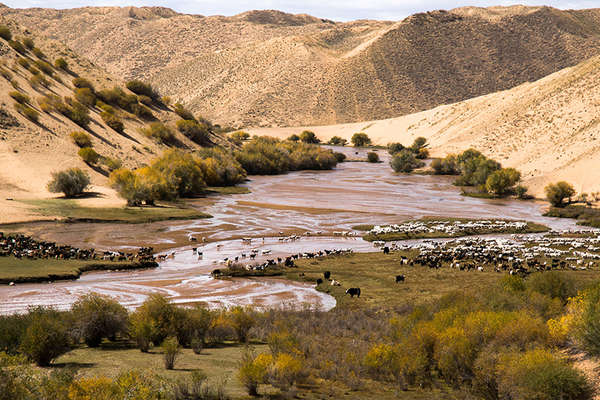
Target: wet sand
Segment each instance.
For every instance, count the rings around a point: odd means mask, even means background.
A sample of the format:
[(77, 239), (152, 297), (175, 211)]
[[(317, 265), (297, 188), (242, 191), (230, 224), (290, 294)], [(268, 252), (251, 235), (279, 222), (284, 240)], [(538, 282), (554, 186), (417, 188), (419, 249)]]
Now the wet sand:
[[(406, 219), (433, 216), (480, 218), (502, 218), (534, 221), (558, 230), (578, 229), (573, 220), (542, 217), (540, 209), (543, 203), (533, 201), (491, 200), (460, 196), (460, 189), (451, 184), (453, 178), (424, 175), (395, 175), (389, 166), (387, 152), (378, 150), (383, 163), (376, 164), (353, 162), (340, 164), (335, 171), (305, 171), (276, 176), (255, 176), (246, 184), (252, 192), (247, 194), (205, 198), (194, 201), (193, 206), (214, 216), (214, 218), (191, 221), (169, 221), (139, 225), (117, 224), (89, 224), (39, 223), (26, 226), (25, 230), (39, 238), (82, 247), (128, 249), (147, 244), (167, 253), (175, 252), (175, 257), (167, 259), (158, 269), (129, 272), (96, 272), (84, 274), (79, 280), (48, 284), (33, 284), (0, 287), (0, 313), (23, 311), (30, 305), (51, 305), (67, 309), (78, 296), (93, 291), (113, 296), (129, 308), (137, 307), (150, 292), (161, 292), (180, 304), (203, 301), (212, 306), (226, 306), (236, 304), (266, 306), (312, 304), (326, 310), (336, 305), (333, 298), (316, 290), (310, 285), (273, 278), (220, 280), (211, 278), (210, 273), (226, 257), (232, 258), (253, 249), (270, 249), (272, 253), (257, 260), (322, 249), (352, 248), (356, 251), (374, 250), (373, 245), (358, 238), (333, 237), (333, 232), (350, 231), (353, 225), (396, 223)], [(293, 242), (278, 241), (280, 235), (313, 233)], [(355, 149), (345, 148), (344, 152), (353, 157), (365, 157), (365, 150), (354, 155)], [(207, 239), (207, 244), (190, 243), (189, 235)], [(203, 257), (201, 261), (190, 249), (202, 245)], [(254, 237), (252, 245), (242, 244), (241, 237)]]

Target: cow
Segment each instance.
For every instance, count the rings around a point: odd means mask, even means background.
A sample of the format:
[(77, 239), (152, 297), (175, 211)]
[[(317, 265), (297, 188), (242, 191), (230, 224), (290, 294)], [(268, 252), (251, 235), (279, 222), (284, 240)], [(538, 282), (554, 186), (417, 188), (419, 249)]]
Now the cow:
[(319, 285), (321, 285), (323, 283), (323, 279), (319, 278), (316, 280), (316, 284)]
[(383, 247), (383, 253), (385, 254), (389, 254), (390, 252), (390, 248), (388, 246), (384, 246), (386, 247)]
[(397, 275), (396, 278), (396, 283), (403, 282), (405, 282), (405, 276), (403, 275)]
[(351, 297), (352, 299), (355, 295), (359, 298), (360, 298), (361, 290), (360, 288), (350, 288), (346, 290), (346, 294), (349, 294)]
[(331, 275), (331, 272), (329, 271), (325, 271), (323, 274), (325, 279), (329, 280)]

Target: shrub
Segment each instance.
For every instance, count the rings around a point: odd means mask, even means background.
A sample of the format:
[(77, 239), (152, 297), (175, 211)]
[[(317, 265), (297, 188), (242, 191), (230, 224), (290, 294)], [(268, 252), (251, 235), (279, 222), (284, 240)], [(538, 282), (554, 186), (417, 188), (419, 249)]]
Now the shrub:
[(37, 123), (39, 120), (39, 112), (27, 105), (19, 104), (21, 103), (16, 103), (15, 106), (16, 111), (23, 115), (28, 119), (33, 122)]
[(39, 70), (40, 70), (47, 75), (52, 76), (54, 72), (52, 65), (45, 61), (41, 60), (37, 60), (36, 59), (35, 64)]
[(417, 137), (414, 141), (410, 148), (410, 150), (414, 153), (416, 157), (420, 159), (424, 159), (428, 157), (429, 153), (427, 149), (425, 148), (428, 146), (427, 141), (427, 139), (423, 137)]
[(55, 60), (54, 65), (57, 69), (60, 69), (64, 71), (68, 71), (68, 64), (66, 60), (64, 58), (60, 57)]
[(300, 134), (300, 141), (310, 144), (316, 144), (320, 143), (320, 141), (317, 137), (314, 132), (306, 130)]
[(173, 370), (175, 362), (177, 357), (181, 352), (179, 345), (176, 338), (170, 337), (165, 340), (162, 345), (163, 350), (164, 354), (164, 358), (165, 368), (168, 370)]
[(151, 106), (153, 102), (152, 98), (149, 97), (144, 95), (138, 95), (138, 102), (142, 104), (147, 106)]
[(17, 103), (21, 104), (25, 104), (30, 102), (30, 98), (26, 95), (18, 91), (11, 91), (10, 93), (9, 91), (9, 96), (14, 99)]
[(82, 148), (85, 147), (89, 148), (93, 147), (90, 135), (84, 132), (80, 131), (75, 131), (70, 134), (70, 136), (74, 143), (78, 146)]
[(87, 147), (82, 147), (78, 152), (78, 154), (86, 164), (95, 164), (99, 161), (100, 157), (100, 156), (94, 149)]
[(67, 109), (66, 115), (69, 119), (81, 127), (86, 128), (89, 124), (90, 120), (89, 113), (89, 109), (81, 103), (74, 101)]
[(212, 320), (212, 313), (204, 307), (198, 305), (190, 309), (184, 308), (179, 308), (175, 310), (174, 327), (177, 339), (180, 345), (187, 347), (192, 346), (195, 352), (198, 351), (197, 355), (202, 349), (204, 341)]
[(295, 383), (302, 380), (305, 375), (304, 366), (302, 360), (287, 353), (280, 353), (275, 359), (269, 370), (269, 383), (278, 388), (283, 390), (287, 390)]
[(73, 87), (80, 89), (86, 88), (95, 93), (95, 89), (93, 84), (88, 80), (84, 78), (81, 77), (77, 77), (72, 80)]
[(345, 154), (340, 152), (333, 152), (334, 156), (336, 159), (338, 163), (344, 162), (346, 159), (347, 158)]
[[(159, 294), (151, 294), (145, 301), (131, 316), (132, 326), (130, 333), (138, 343), (142, 342), (152, 343), (157, 346), (162, 344), (167, 337), (173, 334), (174, 326), (175, 307), (163, 296)], [(140, 346), (143, 352), (143, 346)]]
[(392, 169), (396, 172), (410, 173), (415, 169), (423, 166), (424, 164), (415, 157), (414, 153), (410, 151), (405, 149), (395, 155), (390, 162)]
[(66, 198), (72, 197), (82, 194), (90, 182), (90, 178), (87, 173), (78, 168), (71, 168), (66, 170), (52, 173), (52, 179), (48, 184), (48, 190), (53, 193), (64, 193)]
[(290, 135), (287, 139), (287, 140), (292, 142), (296, 142), (300, 141), (300, 137), (296, 134), (294, 134)]
[(28, 38), (23, 38), (22, 41), (23, 44), (27, 49), (32, 50), (35, 46), (34, 41), (30, 38), (26, 37)]
[(230, 316), (232, 324), (239, 342), (244, 343), (248, 341), (248, 333), (252, 327), (256, 324), (256, 320), (249, 309), (244, 309), (243, 307), (237, 306), (230, 310)]
[(573, 400), (577, 399), (582, 400), (591, 398), (592, 391), (583, 374), (570, 365), (565, 359), (548, 350), (538, 349), (520, 353), (508, 354), (500, 357), (497, 369), (499, 398), (508, 398), (529, 400), (538, 399), (548, 400), (555, 399)]
[(109, 127), (117, 132), (122, 133), (124, 130), (124, 125), (121, 119), (115, 115), (107, 112), (103, 111), (100, 115), (103, 120)]
[(587, 352), (595, 356), (600, 355), (600, 286), (596, 285), (575, 298), (569, 300), (568, 312), (569, 331)]
[(103, 157), (101, 160), (102, 162), (107, 168), (111, 172), (118, 169), (122, 167), (122, 162), (119, 160), (114, 158), (108, 157)]
[(247, 390), (249, 395), (254, 396), (258, 396), (258, 386), (262, 383), (266, 383), (269, 368), (273, 361), (272, 356), (265, 354), (261, 354), (255, 357), (252, 351), (246, 348), (242, 355), (238, 373), (238, 376), (241, 382)]
[(127, 89), (139, 95), (147, 96), (149, 99), (155, 100), (159, 98), (159, 94), (153, 89), (151, 85), (138, 80), (127, 81), (126, 85)]
[(149, 167), (145, 167), (134, 171), (133, 172), (127, 169), (121, 168), (114, 170), (110, 175), (110, 185), (118, 192), (120, 196), (127, 200), (128, 205), (133, 206), (137, 206), (143, 203), (149, 205), (153, 205), (156, 200), (163, 198), (169, 199), (174, 197), (174, 190), (164, 178), (156, 171)]
[(29, 69), (30, 67), (30, 63), (28, 59), (23, 57), (18, 57), (16, 61), (18, 65), (26, 69)]
[(17, 52), (20, 54), (24, 55), (26, 53), (26, 49), (24, 45), (20, 42), (16, 40), (11, 40), (8, 42), (10, 47), (11, 47)]
[(156, 119), (154, 115), (151, 110), (147, 107), (141, 104), (137, 104), (133, 103), (129, 106), (129, 110), (133, 113), (138, 117), (144, 120), (150, 121)]
[(86, 87), (82, 88), (76, 88), (74, 91), (74, 95), (76, 100), (85, 105), (89, 107), (91, 107), (95, 106), (96, 102), (96, 96), (92, 90)]
[(560, 299), (565, 304), (570, 297), (576, 295), (576, 289), (572, 278), (558, 271), (548, 271), (531, 274), (527, 282), (527, 287), (531, 290), (551, 297)]
[(7, 26), (3, 25), (1, 25), (0, 28), (0, 37), (5, 40), (9, 42), (12, 38), (12, 34), (10, 30)]
[(401, 143), (389, 143), (387, 146), (389, 154), (392, 155), (394, 155), (405, 149), (405, 145), (404, 147)]
[(559, 182), (554, 184), (550, 184), (545, 187), (545, 192), (547, 200), (555, 207), (565, 207), (564, 199), (568, 199), (566, 204), (569, 204), (571, 201), (571, 197), (575, 196), (575, 191), (574, 187), (570, 184), (564, 181)]
[(147, 136), (156, 140), (161, 143), (170, 144), (175, 143), (176, 140), (174, 135), (170, 128), (160, 122), (154, 122), (149, 124), (147, 128), (142, 129), (142, 133)]
[(116, 301), (105, 296), (102, 296), (95, 293), (90, 293), (82, 297), (73, 304), (71, 311), (73, 315), (75, 323), (74, 329), (77, 337), (83, 339), (86, 344), (90, 347), (98, 347), (104, 337), (114, 340), (118, 334), (127, 333), (128, 319), (128, 314), (126, 309)]
[(35, 47), (32, 49), (32, 53), (37, 57), (41, 59), (45, 59), (46, 57), (46, 56), (39, 48)]
[(191, 140), (197, 143), (204, 145), (209, 143), (209, 131), (207, 126), (198, 122), (194, 120), (179, 120), (176, 124), (178, 130)]
[(152, 169), (161, 175), (169, 184), (178, 196), (183, 197), (200, 194), (206, 185), (203, 179), (203, 174), (202, 170), (192, 155), (182, 151), (173, 149), (165, 151), (161, 157), (153, 161), (151, 165)]
[(456, 156), (456, 162), (460, 171), (460, 176), (454, 184), (462, 186), (480, 186), (485, 185), (488, 178), (493, 172), (501, 169), (500, 163), (487, 158), (479, 152), (473, 149), (469, 149)]
[(247, 132), (241, 131), (237, 131), (232, 133), (231, 132), (230, 137), (236, 142), (241, 143), (241, 142), (249, 139), (251, 137), (250, 136)]
[(431, 162), (431, 166), (433, 170), (436, 175), (460, 175), (459, 167), (457, 163), (456, 155), (449, 155), (442, 159), (435, 159)]
[(7, 81), (12, 82), (13, 78), (13, 77), (12, 73), (8, 70), (2, 67), (0, 67), (0, 75), (6, 79)]
[(512, 191), (514, 186), (519, 182), (521, 178), (521, 174), (516, 169), (512, 168), (504, 168), (499, 170), (492, 172), (488, 177), (486, 181), (486, 189), (488, 192), (497, 196), (502, 196)]
[(361, 133), (356, 133), (352, 136), (351, 141), (351, 142), (354, 146), (355, 147), (362, 147), (367, 146), (371, 144), (371, 140), (368, 136), (367, 134), (360, 132)]
[(370, 163), (377, 163), (380, 161), (379, 156), (376, 152), (368, 152), (367, 155), (367, 161)]
[(174, 111), (181, 119), (186, 120), (195, 120), (195, 118), (193, 114), (189, 111), (180, 103), (176, 103), (174, 107)]
[(338, 136), (333, 136), (328, 142), (327, 144), (331, 145), (344, 146), (347, 144), (347, 140)]
[(31, 321), (25, 333), (20, 346), (21, 351), (31, 360), (40, 366), (48, 366), (54, 359), (68, 351), (70, 346), (68, 333), (64, 324), (55, 314), (52, 310), (39, 309), (35, 312), (30, 314)]
[(30, 83), (31, 87), (37, 90), (40, 86), (45, 88), (49, 88), (51, 86), (51, 82), (48, 79), (41, 75), (37, 74), (38, 75), (33, 75), (29, 80), (29, 85)]

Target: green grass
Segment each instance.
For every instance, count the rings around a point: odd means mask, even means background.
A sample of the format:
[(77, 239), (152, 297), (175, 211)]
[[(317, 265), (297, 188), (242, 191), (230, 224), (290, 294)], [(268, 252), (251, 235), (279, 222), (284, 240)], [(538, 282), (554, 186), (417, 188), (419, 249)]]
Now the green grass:
[[(400, 256), (413, 257), (418, 251), (394, 252), (386, 255), (381, 252), (373, 253), (355, 253), (348, 255), (300, 260), (296, 262), (297, 268), (286, 270), (286, 277), (291, 280), (311, 282), (315, 283), (317, 278), (323, 278), (323, 271), (330, 271), (332, 279), (340, 282), (342, 286), (331, 286), (328, 281), (316, 286), (317, 290), (330, 294), (336, 299), (338, 306), (354, 305), (390, 309), (412, 303), (421, 303), (441, 297), (445, 294), (455, 290), (484, 291), (497, 283), (504, 274), (495, 273), (492, 268), (484, 268), (484, 272), (474, 271), (461, 271), (449, 268), (445, 263), (441, 269), (432, 269), (418, 265), (414, 266), (402, 265)], [(563, 273), (575, 278), (581, 284), (598, 281), (598, 271), (572, 271), (568, 270)], [(351, 297), (344, 293), (348, 287), (361, 287), (361, 299)], [(395, 275), (404, 274), (407, 280), (403, 283), (395, 283)]]
[(235, 194), (246, 194), (251, 193), (250, 188), (243, 186), (228, 186), (224, 187), (207, 187), (206, 190), (209, 194), (232, 195)]
[(185, 208), (170, 204), (160, 205), (153, 207), (124, 207), (120, 208), (114, 207), (107, 208), (85, 207), (79, 206), (74, 200), (60, 199), (51, 199), (49, 200), (24, 200), (21, 202), (31, 205), (35, 207), (34, 211), (44, 216), (49, 216), (60, 217), (71, 221), (134, 223), (146, 223), (167, 220), (177, 220), (207, 218), (211, 216), (191, 208)]
[(552, 207), (543, 215), (549, 217), (570, 218), (577, 219), (577, 225), (592, 226), (590, 227), (600, 228), (600, 209), (579, 205), (570, 205), (561, 208), (557, 207)]
[(47, 259), (28, 259), (26, 258), (18, 259), (12, 256), (0, 257), (0, 283), (4, 283), (13, 282), (17, 283), (32, 282), (38, 282), (54, 280), (77, 279), (83, 272), (97, 270), (131, 269), (142, 268), (140, 264), (132, 262), (117, 262), (94, 260), (69, 260)]
[[(549, 228), (541, 224), (531, 222), (527, 222), (527, 226), (524, 230), (510, 229), (493, 229), (475, 230), (471, 231), (466, 229), (453, 234), (442, 232), (403, 232), (379, 234), (372, 234), (368, 233), (363, 236), (363, 239), (369, 241), (391, 241), (415, 239), (450, 238), (466, 236), (489, 234), (505, 234), (528, 233), (540, 233), (549, 231)], [(455, 218), (425, 217), (415, 221), (427, 222), (432, 224), (442, 222), (475, 222), (480, 220), (475, 219)], [(354, 230), (363, 231), (367, 232), (373, 229), (374, 225), (358, 225), (353, 227)], [(482, 220), (490, 220), (488, 219), (479, 219)]]

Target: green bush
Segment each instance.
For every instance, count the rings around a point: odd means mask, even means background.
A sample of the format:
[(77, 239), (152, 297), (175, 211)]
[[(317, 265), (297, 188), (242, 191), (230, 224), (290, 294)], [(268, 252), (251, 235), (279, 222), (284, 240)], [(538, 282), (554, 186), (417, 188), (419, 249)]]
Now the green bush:
[(12, 34), (10, 30), (7, 26), (3, 25), (1, 25), (0, 28), (0, 37), (5, 40), (9, 42), (12, 38)]
[(377, 163), (380, 161), (379, 156), (376, 152), (368, 152), (367, 155), (367, 161), (370, 163)]
[(22, 41), (23, 44), (27, 49), (32, 50), (35, 46), (34, 41), (30, 38), (26, 37), (28, 38), (23, 38)]
[(551, 297), (560, 299), (565, 305), (569, 298), (577, 294), (573, 279), (565, 274), (558, 271), (544, 271), (531, 274), (527, 281), (527, 287), (531, 290)]
[(146, 128), (142, 129), (142, 133), (148, 137), (152, 138), (156, 140), (161, 143), (168, 144), (172, 144), (176, 142), (176, 139), (171, 129), (169, 128), (161, 122), (154, 122), (149, 124)]
[(297, 142), (300, 141), (300, 137), (296, 134), (293, 134), (289, 136), (286, 140), (293, 142)]
[(77, 77), (72, 80), (73, 87), (80, 89), (86, 88), (95, 93), (95, 89), (93, 84), (87, 79), (81, 77)]
[(103, 120), (109, 127), (117, 132), (122, 133), (123, 133), (124, 129), (124, 125), (121, 119), (115, 115), (107, 112), (103, 111), (100, 115)]
[(87, 173), (78, 168), (71, 168), (63, 171), (52, 173), (52, 179), (48, 184), (48, 190), (53, 193), (64, 193), (66, 197), (73, 197), (82, 194), (90, 183), (90, 178)]
[(37, 90), (40, 86), (45, 88), (49, 88), (51, 86), (51, 82), (46, 78), (43, 76), (39, 74), (35, 75), (33, 75), (29, 80), (29, 85), (30, 83), (31, 87)]
[(71, 310), (75, 324), (74, 329), (77, 337), (81, 339), (90, 347), (98, 347), (104, 337), (113, 340), (120, 334), (127, 333), (128, 323), (128, 314), (126, 309), (115, 300), (95, 293), (90, 293), (82, 297), (73, 304)]
[(41, 59), (45, 59), (46, 57), (46, 56), (42, 51), (42, 50), (36, 47), (35, 46), (32, 50), (32, 53), (37, 57)]
[(156, 119), (154, 115), (151, 110), (147, 107), (141, 104), (138, 104), (132, 103), (129, 108), (131, 112), (140, 118), (147, 121), (151, 121)]
[(409, 173), (413, 171), (414, 169), (422, 167), (425, 164), (417, 159), (412, 151), (405, 149), (393, 156), (392, 160), (390, 162), (392, 169), (396, 172)]
[(127, 89), (138, 95), (142, 95), (154, 100), (158, 99), (159, 95), (153, 87), (149, 84), (143, 82), (138, 80), (127, 81), (126, 85)]
[(24, 104), (30, 103), (30, 98), (26, 95), (18, 91), (11, 91), (10, 93), (9, 91), (9, 96), (14, 99), (17, 103)]
[(354, 147), (362, 147), (367, 146), (371, 144), (371, 140), (368, 136), (367, 134), (360, 132), (354, 134), (351, 139), (351, 143), (352, 143)]
[(82, 158), (82, 160), (88, 164), (95, 164), (99, 161), (100, 157), (100, 156), (94, 149), (87, 147), (83, 147), (78, 151), (78, 155)]
[(164, 358), (165, 368), (168, 370), (173, 370), (177, 356), (181, 353), (177, 339), (173, 337), (167, 339), (163, 342), (162, 346), (164, 354)]
[(138, 102), (144, 105), (149, 107), (152, 106), (153, 102), (152, 98), (149, 97), (145, 95), (138, 95)]
[(10, 47), (11, 47), (17, 52), (22, 55), (26, 54), (26, 49), (24, 45), (20, 42), (16, 40), (11, 40), (8, 42)]
[[(545, 187), (545, 192), (547, 200), (555, 207), (563, 207), (571, 202), (571, 197), (575, 196), (575, 191), (574, 187), (570, 184), (564, 181), (559, 182), (554, 184), (550, 184)], [(565, 205), (564, 200), (567, 199), (567, 203)]]
[(273, 359), (270, 355), (262, 354), (255, 356), (253, 352), (247, 348), (242, 354), (238, 374), (238, 378), (247, 390), (249, 395), (254, 396), (258, 396), (258, 390), (259, 384), (267, 382), (267, 378), (271, 364), (273, 363)]
[(328, 142), (327, 144), (332, 145), (340, 146), (344, 146), (347, 144), (347, 140), (338, 136), (333, 136)]
[(497, 196), (503, 196), (514, 191), (514, 186), (519, 182), (521, 178), (521, 174), (516, 169), (512, 168), (502, 168), (502, 169), (492, 172), (488, 177), (486, 181), (486, 189), (488, 192)]
[(90, 89), (86, 87), (82, 88), (76, 88), (74, 91), (74, 95), (76, 100), (85, 105), (89, 107), (94, 107), (96, 103), (96, 96), (94, 92)]
[(198, 122), (194, 120), (179, 120), (176, 124), (178, 130), (187, 137), (191, 140), (202, 145), (205, 145), (209, 143), (209, 131), (207, 126)]
[(240, 143), (250, 138), (250, 136), (247, 132), (241, 131), (238, 131), (231, 133), (229, 136), (236, 142)]
[(457, 157), (451, 154), (446, 157), (442, 159), (435, 159), (431, 162), (431, 166), (434, 171), (435, 175), (460, 175), (460, 169), (457, 161)]
[(140, 337), (142, 342), (148, 341), (157, 346), (161, 345), (169, 335), (174, 334), (174, 328), (175, 306), (168, 301), (165, 297), (159, 294), (151, 294), (137, 310), (131, 315), (132, 327), (131, 335), (140, 343)]
[(68, 351), (70, 347), (70, 343), (68, 333), (64, 323), (52, 310), (47, 310), (39, 309), (35, 312), (30, 314), (31, 321), (24, 334), (20, 347), (21, 351), (32, 361), (41, 366), (48, 366), (54, 359)]
[(320, 143), (320, 141), (317, 137), (314, 132), (306, 130), (300, 134), (300, 141), (301, 141), (308, 144), (316, 144)]
[(114, 158), (108, 157), (102, 157), (101, 161), (107, 168), (111, 172), (118, 169), (122, 167), (122, 162), (119, 160)]
[(37, 60), (36, 59), (35, 64), (39, 70), (40, 70), (47, 75), (52, 76), (54, 72), (52, 65), (45, 61), (41, 60)]
[(69, 67), (67, 62), (64, 58), (60, 57), (56, 59), (54, 63), (55, 68), (60, 69), (64, 71), (68, 71)]
[(16, 111), (23, 115), (28, 119), (33, 122), (37, 123), (39, 120), (39, 112), (27, 105), (24, 105), (16, 102), (14, 106)]
[(30, 63), (28, 59), (23, 57), (18, 57), (16, 61), (18, 65), (24, 68), (25, 69), (29, 70), (30, 66)]
[(400, 143), (389, 143), (387, 146), (388, 151), (390, 155), (394, 155), (405, 149), (405, 146)]
[(518, 199), (527, 199), (532, 197), (526, 192), (528, 192), (528, 188), (522, 185), (517, 185), (516, 187), (515, 185), (514, 192)]
[(248, 341), (248, 334), (250, 330), (256, 323), (256, 319), (250, 309), (237, 306), (232, 308), (229, 312), (230, 319), (233, 327), (236, 333), (237, 339), (240, 343), (244, 343)]
[(344, 162), (346, 159), (347, 158), (345, 154), (340, 152), (334, 152), (334, 156), (336, 159), (338, 163)]
[(417, 137), (414, 141), (410, 148), (410, 149), (415, 155), (418, 159), (423, 159), (428, 158), (429, 154), (429, 151), (427, 150), (428, 142), (427, 144), (427, 139), (423, 137)]
[(175, 334), (180, 345), (187, 347), (197, 348), (201, 351), (208, 330), (212, 320), (212, 313), (207, 309), (199, 305), (197, 305), (192, 308), (178, 308), (175, 310), (174, 323)]
[(84, 132), (80, 131), (75, 131), (70, 134), (70, 136), (74, 143), (78, 146), (82, 148), (85, 147), (89, 148), (93, 147), (90, 135)]
[(174, 111), (181, 119), (186, 120), (196, 120), (196, 119), (193, 114), (189, 111), (180, 103), (176, 103), (174, 106)]
[(84, 128), (88, 126), (90, 121), (89, 112), (88, 108), (82, 104), (76, 101), (72, 101), (69, 107), (66, 108), (66, 112), (65, 116), (78, 125)]

